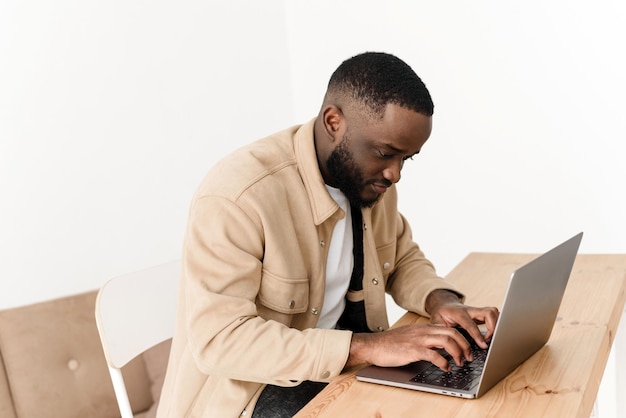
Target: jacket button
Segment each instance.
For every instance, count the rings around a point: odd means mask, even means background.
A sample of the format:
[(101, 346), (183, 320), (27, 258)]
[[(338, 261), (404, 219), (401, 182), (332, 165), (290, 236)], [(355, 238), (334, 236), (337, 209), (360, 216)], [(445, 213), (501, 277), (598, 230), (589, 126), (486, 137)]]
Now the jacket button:
[(378, 285), (379, 282), (377, 278), (373, 278), (372, 281), (372, 282), (374, 285)]
[(330, 377), (330, 373), (329, 371), (325, 371), (321, 376), (323, 379), (328, 379), (326, 378)]
[(383, 265), (383, 269), (387, 270), (387, 269), (391, 268), (389, 267), (391, 266), (389, 262), (385, 262)]
[(321, 239), (320, 244), (323, 248), (325, 246), (325, 242), (326, 241), (322, 240)]
[(367, 224), (363, 224), (363, 229), (366, 230), (368, 229)]
[(312, 308), (311, 313), (314, 315), (318, 315), (318, 313), (319, 313), (317, 308)]
[(382, 331), (385, 329), (381, 326), (378, 326), (377, 329), (378, 331)]
[(79, 363), (77, 360), (73, 359), (70, 359), (67, 365), (69, 370), (74, 371), (76, 371), (79, 367)]
[(292, 309), (295, 307), (295, 301), (293, 300), (292, 299), (289, 303), (289, 308)]

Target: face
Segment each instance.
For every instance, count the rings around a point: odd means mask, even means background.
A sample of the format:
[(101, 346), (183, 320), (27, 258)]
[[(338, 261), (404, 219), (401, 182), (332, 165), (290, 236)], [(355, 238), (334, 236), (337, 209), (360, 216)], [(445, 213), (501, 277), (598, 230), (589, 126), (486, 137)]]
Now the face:
[(364, 116), (344, 114), (346, 128), (342, 137), (330, 154), (325, 163), (327, 171), (332, 180), (332, 185), (340, 189), (353, 205), (360, 207), (371, 207), (391, 185), (399, 181), (401, 171), (406, 160), (418, 153), (430, 135), (432, 127), (432, 118), (395, 105), (387, 105), (382, 120), (371, 120)]

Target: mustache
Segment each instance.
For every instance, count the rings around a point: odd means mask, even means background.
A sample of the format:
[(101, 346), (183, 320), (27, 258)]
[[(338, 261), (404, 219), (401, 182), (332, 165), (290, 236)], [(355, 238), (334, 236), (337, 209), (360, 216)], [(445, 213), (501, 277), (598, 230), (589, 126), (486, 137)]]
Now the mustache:
[(384, 186), (388, 188), (389, 187), (391, 187), (393, 183), (392, 182), (388, 180), (383, 178), (384, 179), (376, 180), (370, 180), (366, 183), (369, 184), (379, 184)]

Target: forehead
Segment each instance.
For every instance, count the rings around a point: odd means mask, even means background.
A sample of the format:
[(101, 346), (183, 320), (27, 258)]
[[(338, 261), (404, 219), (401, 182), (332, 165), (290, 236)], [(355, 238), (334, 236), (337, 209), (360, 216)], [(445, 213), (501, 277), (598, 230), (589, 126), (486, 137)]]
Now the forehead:
[(383, 145), (410, 155), (419, 151), (430, 135), (432, 128), (432, 117), (414, 111), (395, 104), (388, 104), (385, 109), (382, 118), (364, 114), (360, 112), (356, 118), (347, 117), (347, 128), (352, 140), (361, 140)]

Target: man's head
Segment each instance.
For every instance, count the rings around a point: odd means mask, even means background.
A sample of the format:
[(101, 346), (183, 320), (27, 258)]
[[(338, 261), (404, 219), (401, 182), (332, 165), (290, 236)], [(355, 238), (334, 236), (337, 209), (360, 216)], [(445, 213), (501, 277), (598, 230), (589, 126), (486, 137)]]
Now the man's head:
[(426, 86), (408, 65), (393, 55), (382, 53), (364, 53), (344, 61), (331, 76), (321, 110), (315, 124), (315, 142), (320, 169), (325, 182), (331, 186), (339, 188), (355, 206), (365, 207), (373, 205), (390, 185), (398, 181), (404, 161), (418, 153), (430, 135), (433, 103)]

